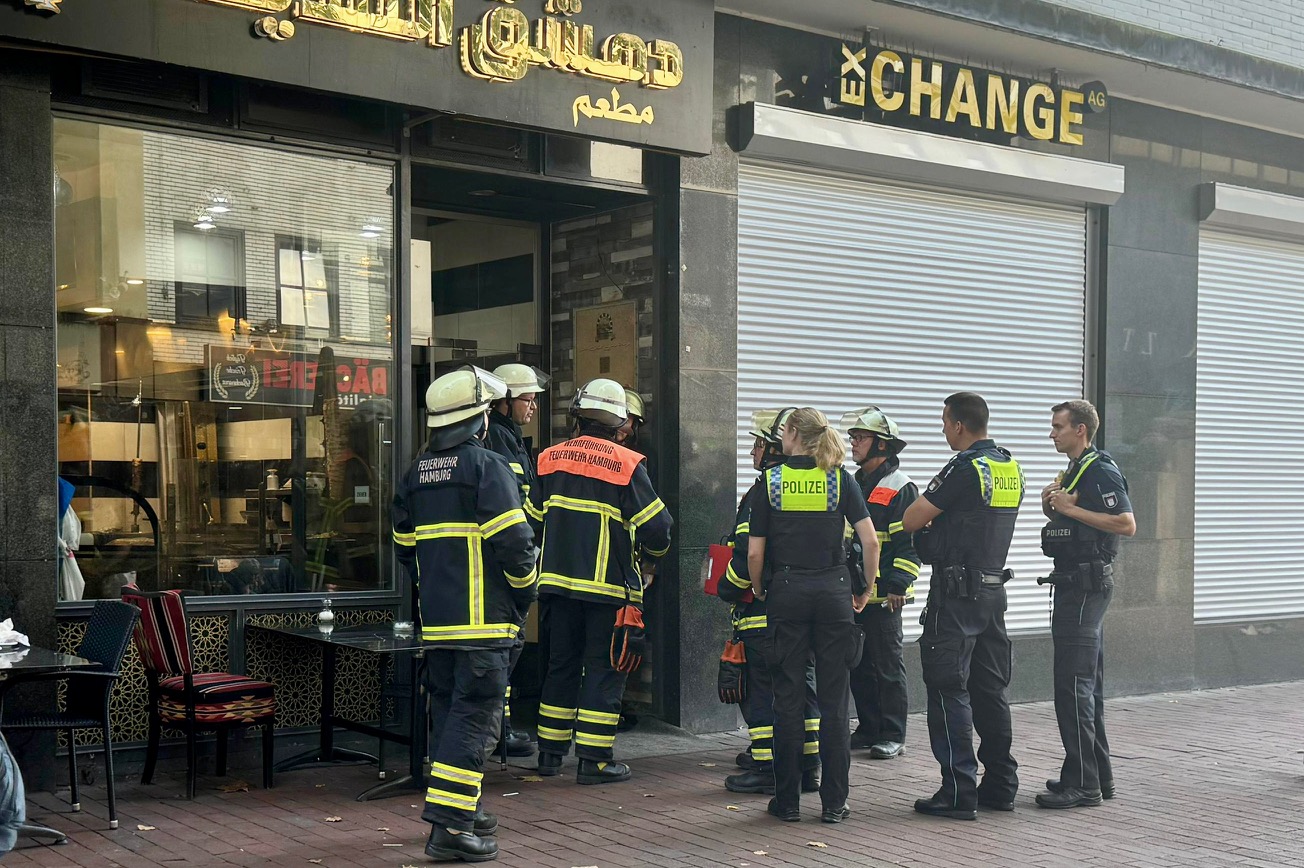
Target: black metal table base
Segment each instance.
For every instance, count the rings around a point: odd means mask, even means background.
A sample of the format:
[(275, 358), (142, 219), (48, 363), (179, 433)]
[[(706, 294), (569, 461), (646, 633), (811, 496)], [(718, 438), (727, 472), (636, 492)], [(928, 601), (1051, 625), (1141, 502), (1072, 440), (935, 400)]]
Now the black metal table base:
[(355, 800), (361, 802), (384, 798), (404, 793), (423, 791), (425, 787), (425, 782), (408, 774), (392, 780), (380, 783), (370, 788), (357, 796)]
[(23, 823), (18, 830), (18, 835), (36, 838), (53, 838), (55, 844), (66, 844), (68, 840), (68, 836), (64, 833), (51, 828), (35, 824)]
[(361, 751), (338, 747), (332, 745), (328, 748), (314, 748), (279, 762), (274, 767), (277, 772), (290, 770), (307, 766), (349, 763), (359, 763), (378, 764), (378, 757)]

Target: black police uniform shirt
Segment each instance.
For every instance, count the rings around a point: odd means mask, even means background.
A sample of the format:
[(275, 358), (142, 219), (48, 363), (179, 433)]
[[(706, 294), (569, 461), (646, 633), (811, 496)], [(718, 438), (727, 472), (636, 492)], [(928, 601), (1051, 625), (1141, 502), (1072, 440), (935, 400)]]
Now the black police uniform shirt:
[(1012, 539), (1018, 508), (996, 510), (986, 505), (979, 473), (973, 462), (982, 457), (1002, 463), (1011, 460), (1010, 454), (997, 446), (992, 439), (975, 441), (967, 450), (955, 455), (929, 484), (923, 496), (943, 513), (933, 523), (935, 528), (945, 528), (949, 558), (935, 566), (966, 566), (992, 573), (1003, 572)]
[(536, 478), (535, 467), (524, 441), (521, 427), (511, 418), (496, 411), (491, 411), (487, 442), (488, 448), (505, 458), (516, 477), (520, 488), (522, 500), (528, 497), (529, 490)]
[[(1109, 454), (1088, 446), (1076, 461), (1071, 462), (1062, 479), (1063, 487), (1078, 494), (1078, 506), (1086, 511), (1118, 515), (1134, 512), (1128, 493), (1128, 484), (1120, 469)], [(1119, 534), (1103, 533), (1099, 549), (1105, 561), (1110, 563), (1116, 557), (1119, 547)]]
[[(822, 569), (834, 566), (845, 566), (845, 520), (853, 526), (861, 520), (869, 518), (868, 507), (859, 485), (845, 469), (839, 467), (835, 473), (839, 489), (836, 510), (810, 513), (786, 512), (785, 516), (837, 516), (837, 520), (821, 521), (808, 525), (800, 535), (773, 535), (772, 528), (777, 511), (766, 495), (766, 474), (782, 472), (782, 465), (766, 471), (760, 476), (758, 488), (761, 493), (754, 501), (750, 521), (751, 536), (767, 538), (766, 561), (771, 568), (791, 567), (799, 569)], [(788, 456), (783, 465), (799, 470), (810, 470), (817, 466), (813, 456)]]
[(533, 533), (523, 510), (515, 477), (506, 460), (473, 439), (447, 450), (422, 452), (400, 480), (391, 509), (397, 559), (406, 567), (418, 587), (423, 641), (450, 648), (487, 648), (512, 646), (526, 611), (537, 595), (536, 553)]

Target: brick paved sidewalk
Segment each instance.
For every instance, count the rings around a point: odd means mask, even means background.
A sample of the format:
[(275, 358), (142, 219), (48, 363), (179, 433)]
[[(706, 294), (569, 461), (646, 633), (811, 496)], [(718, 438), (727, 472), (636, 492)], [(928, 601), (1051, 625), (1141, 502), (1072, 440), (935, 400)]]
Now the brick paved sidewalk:
[[(911, 716), (908, 755), (890, 762), (856, 758), (852, 771), (851, 820), (837, 827), (819, 823), (817, 797), (807, 796), (802, 824), (781, 824), (764, 814), (766, 797), (729, 795), (720, 782), (732, 769), (734, 750), (721, 750), (719, 736), (705, 742), (709, 750), (639, 760), (628, 784), (593, 787), (575, 786), (571, 760), (563, 777), (529, 781), (527, 770), (491, 771), (485, 783), (486, 808), (502, 817), (500, 865), (550, 868), (648, 866), (954, 866), (1304, 866), (1304, 686), (1298, 683), (1110, 700), (1108, 717), (1120, 796), (1098, 808), (1054, 812), (1036, 808), (1032, 801), (1046, 777), (1058, 770), (1058, 748), (1051, 706), (1041, 703), (1015, 708), (1015, 742), (1023, 783), (1014, 814), (982, 813), (976, 823), (937, 820), (912, 813), (912, 799), (932, 793), (938, 779), (921, 716)], [(66, 802), (43, 793), (30, 805), (32, 818), (72, 833), (65, 846), (33, 846), (29, 841), (5, 859), (5, 866), (212, 866), (243, 865), (401, 866), (430, 864), (421, 850), (429, 828), (419, 821), (415, 793), (365, 804), (352, 797), (375, 781), (375, 772), (363, 766), (285, 772), (272, 792), (220, 793), (221, 779), (201, 780), (199, 799), (186, 803), (179, 779), (148, 787), (126, 782), (119, 785), (120, 830), (107, 832), (102, 785), (83, 788), (84, 813), (68, 814)]]

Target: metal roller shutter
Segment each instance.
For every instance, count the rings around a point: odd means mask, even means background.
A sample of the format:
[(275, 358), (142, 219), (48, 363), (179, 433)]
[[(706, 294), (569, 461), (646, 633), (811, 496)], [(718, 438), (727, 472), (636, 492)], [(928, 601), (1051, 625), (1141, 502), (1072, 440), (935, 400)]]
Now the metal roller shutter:
[[(1018, 576), (1008, 587), (1010, 630), (1048, 630), (1047, 592), (1033, 581), (1050, 567), (1040, 552), (1038, 492), (1065, 464), (1048, 441), (1049, 409), (1055, 402), (1083, 395), (1085, 208), (993, 199), (766, 164), (742, 164), (739, 179), (738, 381), (739, 493), (756, 478), (748, 457), (750, 417), (753, 409), (795, 404), (817, 406), (836, 422), (846, 409), (876, 403), (899, 422), (908, 445), (902, 466), (923, 488), (952, 455), (940, 431), (941, 400), (952, 392), (969, 389), (982, 393), (992, 409), (991, 432), (1023, 464), (1029, 489), (1008, 563)], [(906, 618), (907, 629), (917, 633), (918, 604)]]
[(1228, 621), (1304, 615), (1304, 549), (1297, 527), (1304, 510), (1304, 490), (1299, 481), (1304, 470), (1304, 306), (1304, 244), (1258, 238), (1205, 229), (1200, 234), (1197, 340), (1194, 615), (1197, 622)]

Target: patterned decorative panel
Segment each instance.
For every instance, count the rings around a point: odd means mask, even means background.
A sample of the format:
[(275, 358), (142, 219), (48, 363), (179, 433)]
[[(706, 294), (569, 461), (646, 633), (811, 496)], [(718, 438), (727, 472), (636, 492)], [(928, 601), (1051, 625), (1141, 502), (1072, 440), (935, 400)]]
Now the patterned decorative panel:
[[(249, 676), (276, 683), (278, 690), (277, 726), (298, 728), (319, 726), (322, 670), (322, 649), (317, 644), (263, 631), (246, 629), (246, 667)], [(342, 648), (337, 650), (336, 712), (339, 716), (360, 721), (374, 721), (379, 718), (381, 689), (377, 656), (361, 650)], [(306, 628), (315, 624), (316, 613), (311, 611), (249, 615), (247, 626)], [(342, 628), (391, 622), (395, 616), (388, 610), (335, 610), (336, 626)], [(386, 716), (392, 715), (393, 708), (387, 702)]]
[[(277, 727), (314, 728), (320, 723), (321, 651), (317, 646), (258, 630), (246, 631), (245, 671), (251, 676), (277, 684)], [(376, 655), (353, 649), (339, 649), (335, 706), (339, 715), (363, 722), (379, 719), (383, 692)], [(124, 658), (122, 672), (111, 693), (111, 731), (115, 744), (143, 743), (148, 737), (148, 692), (144, 669), (133, 644)], [(197, 671), (230, 671), (231, 615), (224, 614), (190, 616), (192, 643)], [(315, 624), (316, 613), (312, 611), (253, 614), (246, 619), (250, 625), (305, 627)], [(392, 610), (336, 610), (337, 626), (344, 627), (389, 623), (395, 618)], [(86, 621), (60, 621), (58, 648), (67, 653), (75, 653), (85, 635)], [(101, 742), (96, 730), (77, 730), (77, 745), (97, 745)], [(385, 716), (391, 719), (397, 710), (392, 696), (384, 696)], [(164, 739), (184, 738), (182, 731), (164, 728)], [(59, 686), (58, 707), (64, 707), (65, 685)], [(386, 682), (393, 672), (388, 666), (385, 672)], [(60, 735), (59, 746), (67, 744)]]

